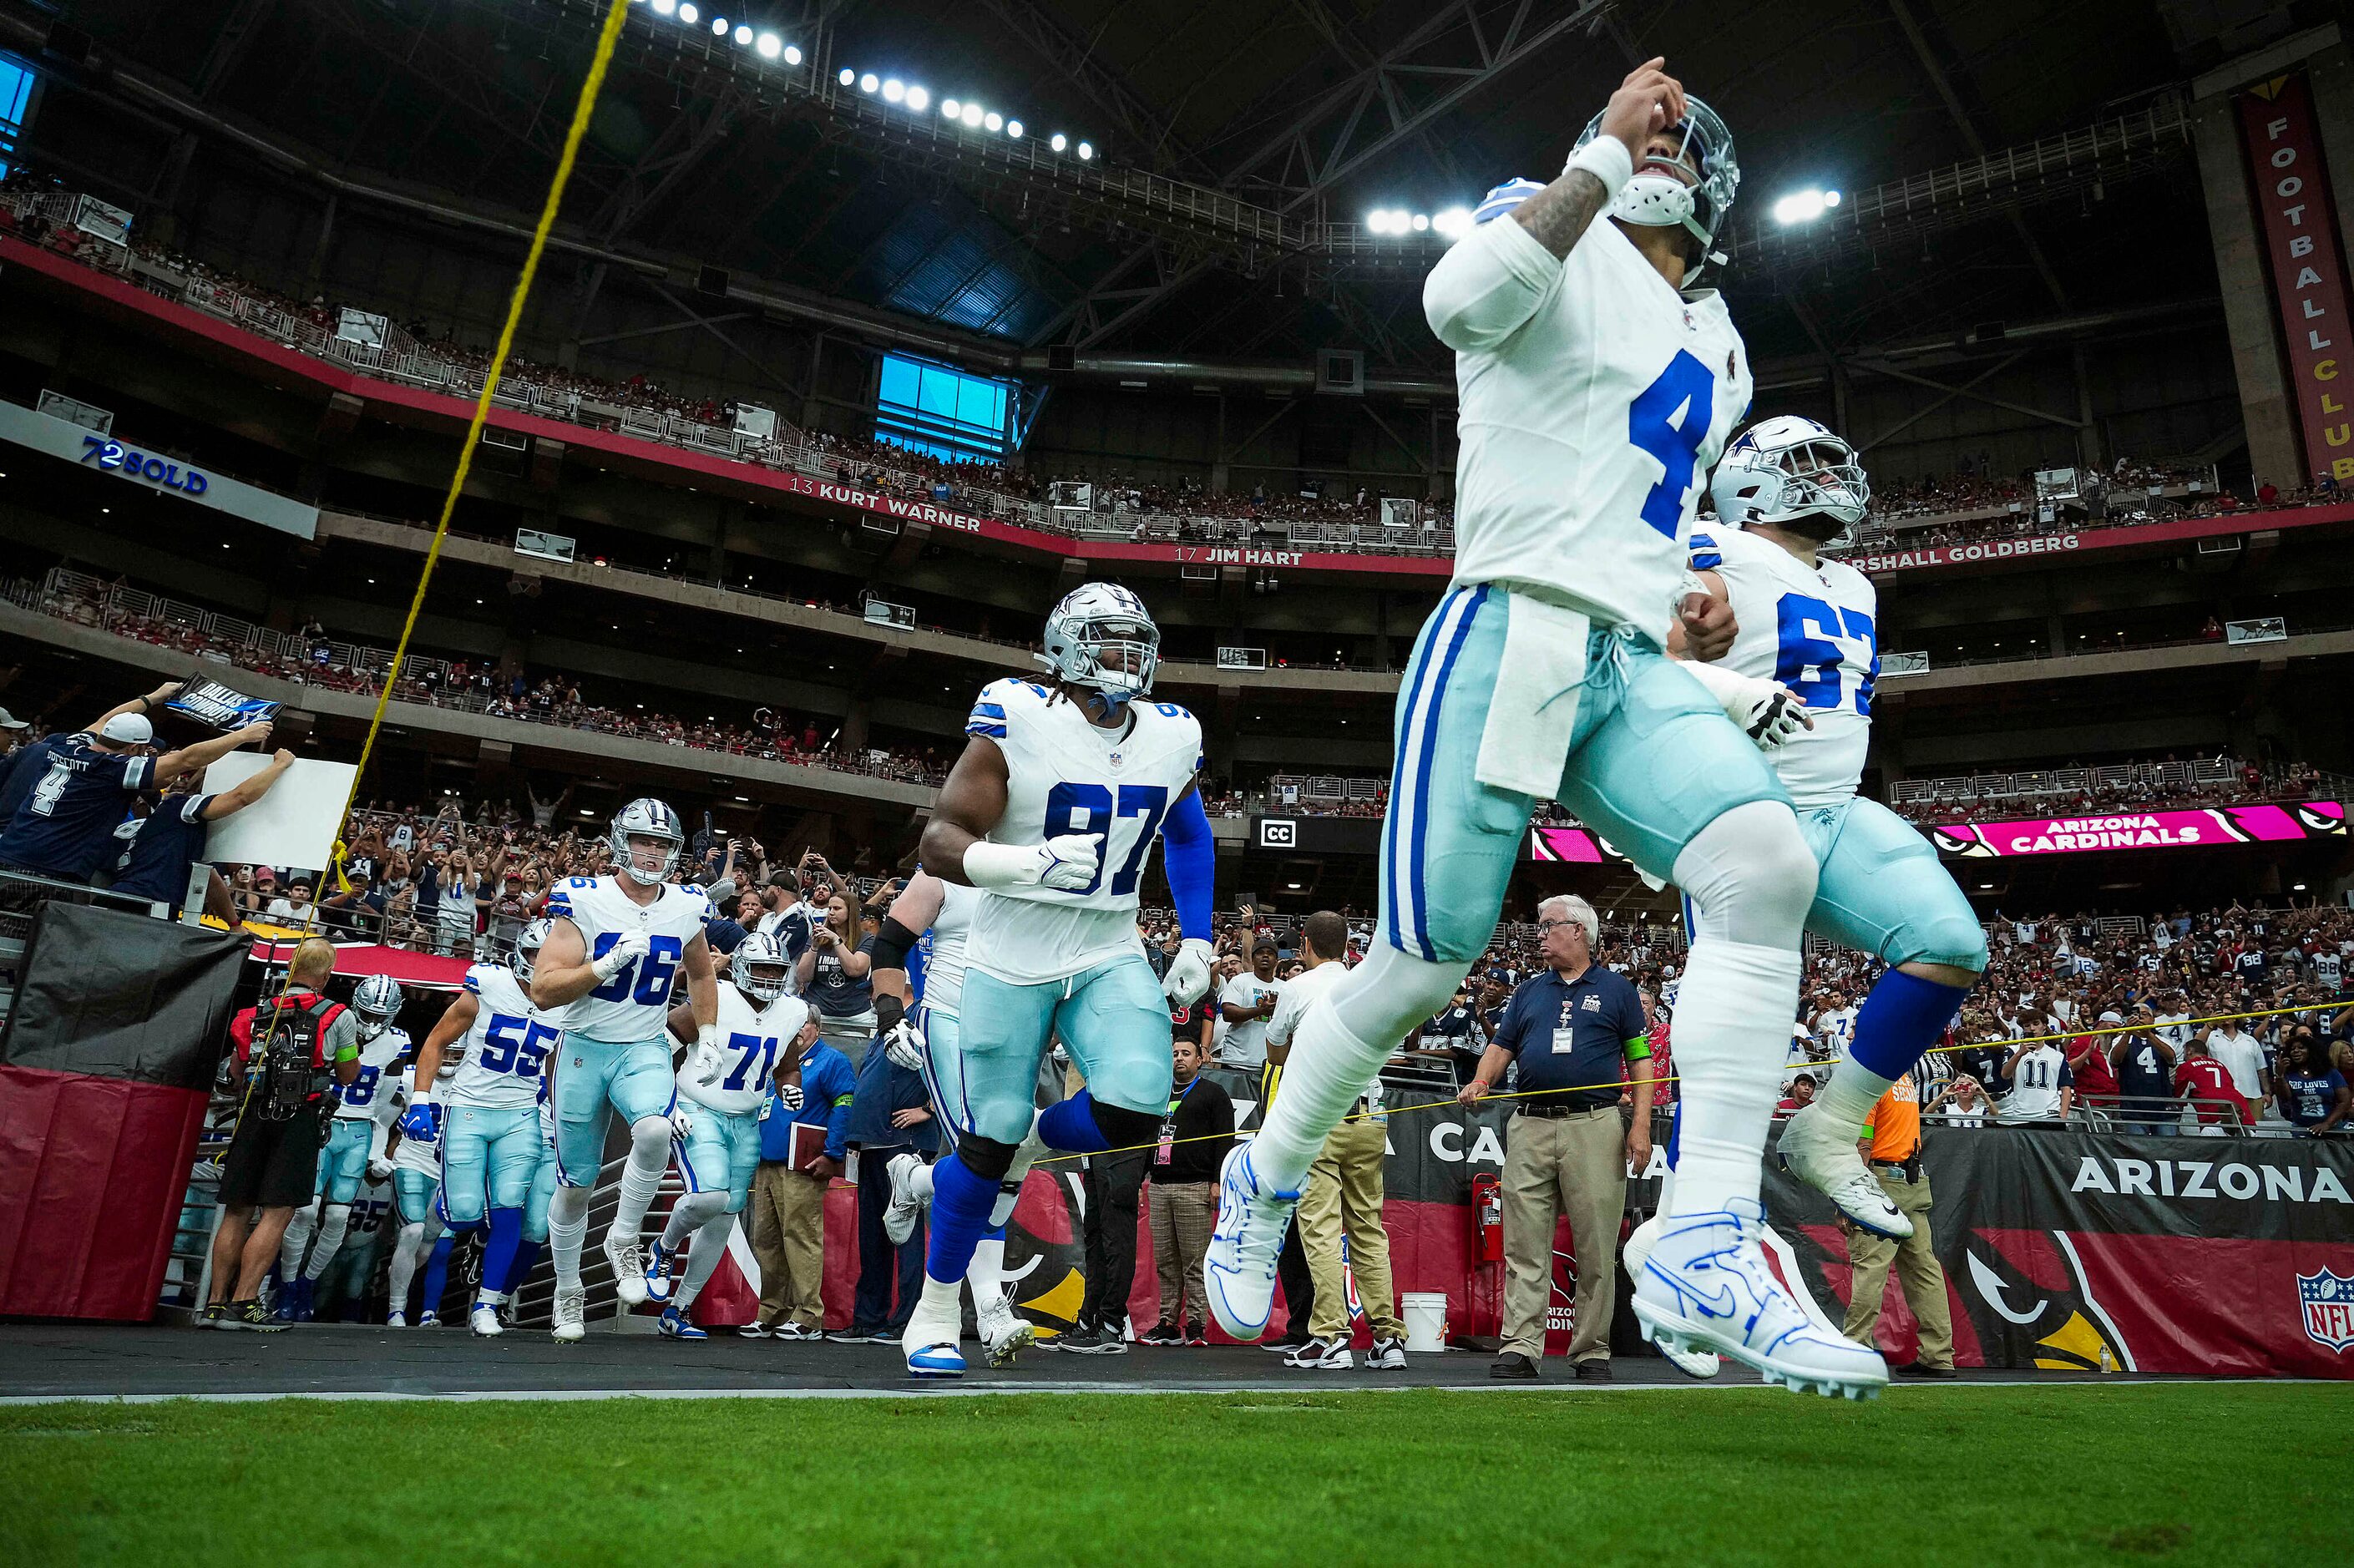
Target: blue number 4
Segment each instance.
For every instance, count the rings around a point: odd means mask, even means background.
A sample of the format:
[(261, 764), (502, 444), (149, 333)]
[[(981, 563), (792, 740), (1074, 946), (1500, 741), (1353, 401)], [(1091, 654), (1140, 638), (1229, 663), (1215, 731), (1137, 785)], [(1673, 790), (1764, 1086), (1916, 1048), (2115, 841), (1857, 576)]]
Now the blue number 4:
[(1644, 521), (1671, 541), (1678, 536), (1687, 493), (1692, 485), (1698, 453), (1713, 421), (1713, 373), (1688, 351), (1680, 349), (1659, 376), (1633, 400), (1628, 416), (1629, 441), (1663, 465), (1664, 474), (1648, 493), (1640, 511)]

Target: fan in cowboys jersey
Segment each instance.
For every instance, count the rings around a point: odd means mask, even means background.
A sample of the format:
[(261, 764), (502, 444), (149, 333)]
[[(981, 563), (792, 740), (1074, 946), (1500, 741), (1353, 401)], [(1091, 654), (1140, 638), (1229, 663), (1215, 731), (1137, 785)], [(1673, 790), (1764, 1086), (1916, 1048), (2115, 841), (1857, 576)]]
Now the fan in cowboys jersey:
[(1684, 545), (1702, 479), (1747, 408), (1753, 378), (1722, 294), (1701, 284), (1741, 175), (1728, 128), (1653, 59), (1631, 71), (1579, 139), (1560, 178), (1499, 186), (1426, 278), (1423, 303), (1434, 334), (1457, 352), (1460, 443), (1455, 578), (1420, 638), (1399, 698), (1376, 939), (1366, 960), (1319, 998), (1299, 1024), (1282, 1085), (1257, 1139), (1227, 1157), (1204, 1280), (1213, 1315), (1237, 1339), (1257, 1339), (1269, 1319), (1279, 1245), (1309, 1166), (1398, 1039), (1443, 1008), (1490, 938), (1534, 801), (1558, 798), (1651, 874), (1684, 886), (1699, 912), (1675, 1044), (1685, 1109), (1675, 1213), (1637, 1287), (1633, 1306), (1648, 1337), (1702, 1340), (1780, 1383), (1862, 1396), (1886, 1382), (1879, 1356), (1817, 1326), (1766, 1265), (1759, 1185), (1787, 1022), (1797, 1010), (1799, 935), (1816, 874), (1786, 789), (1702, 687), (1665, 653), (1662, 625), (1672, 620), (1708, 654), (1730, 643), (1731, 618), (1690, 580)]
[(385, 1130), (383, 1110), (392, 1086), (386, 1075), (411, 1048), (410, 1036), (392, 1023), (403, 1002), (402, 989), (387, 975), (366, 976), (355, 989), (352, 1004), (359, 1043), (359, 1072), (351, 1081), (329, 1091), (334, 1108), (327, 1139), (319, 1157), (314, 1204), (295, 1213), (281, 1242), (281, 1276), (285, 1289), (277, 1305), (277, 1317), (287, 1322), (312, 1321), (316, 1282), (326, 1274), (346, 1236), (352, 1208), (372, 1164), (380, 1164)]
[[(699, 1040), (690, 1006), (673, 1008), (669, 1027), (688, 1047), (676, 1072), (676, 1093), (695, 1105), (692, 1126), (675, 1150), (686, 1191), (673, 1205), (662, 1235), (648, 1250), (648, 1287), (669, 1301), (658, 1322), (659, 1334), (695, 1341), (708, 1337), (687, 1315), (724, 1253), (737, 1216), (745, 1211), (760, 1156), (760, 1113), (779, 1062), (790, 1062), (817, 1039), (818, 1019), (807, 1003), (789, 994), (791, 965), (776, 937), (755, 931), (732, 954), (731, 979), (717, 984), (718, 1031), (716, 1042)], [(671, 1275), (682, 1251), (687, 1262), (684, 1278), (673, 1285)]]
[[(961, 1001), (967, 968), (967, 944), (976, 907), (990, 895), (979, 889), (946, 882), (919, 868), (891, 905), (876, 938), (873, 972), (879, 1015), (886, 1005), (907, 1011), (881, 1033), (892, 1060), (924, 1075), (935, 1118), (942, 1127), (960, 1127), (969, 1118), (959, 1049)], [(986, 1231), (976, 1246), (965, 1275), (973, 1293), (976, 1324), (993, 1368), (1012, 1364), (1034, 1338), (1033, 1326), (1013, 1313), (1003, 1274), (1005, 1231), (1031, 1166), (1044, 1149), (1034, 1130), (1023, 1139), (1001, 1181)], [(896, 1247), (910, 1239), (918, 1214), (932, 1202), (935, 1171), (918, 1155), (908, 1151), (888, 1161), (892, 1192), (883, 1222), (886, 1238)]]
[(1172, 1075), (1163, 987), (1134, 935), (1139, 885), (1155, 837), (1166, 842), (1164, 866), (1186, 938), (1167, 977), (1165, 992), (1189, 1003), (1209, 984), (1213, 839), (1194, 783), (1201, 755), (1200, 725), (1182, 707), (1150, 700), (1160, 635), (1141, 600), (1122, 587), (1087, 583), (1065, 598), (1047, 619), (1039, 662), (1052, 673), (1051, 683), (1003, 678), (984, 687), (966, 727), (970, 740), (943, 789), (921, 842), (921, 863), (938, 877), (987, 890), (970, 928), (955, 1074), (963, 1086), (956, 1115), (957, 1151), (938, 1163), (924, 1291), (902, 1340), (912, 1374), (960, 1376), (960, 1288), (1019, 1147), (1032, 1128), (1035, 1075), (1052, 1039), (1060, 1038), (1088, 1086), (1037, 1118), (1037, 1135), (1052, 1149), (1087, 1152), (1149, 1142), (1156, 1136)]
[(1815, 420), (1787, 415), (1756, 423), (1730, 445), (1711, 482), (1717, 524), (1691, 533), (1691, 566), (1709, 593), (1732, 609), (1739, 633), (1722, 661), (1690, 667), (1759, 743), (1791, 795), (1820, 874), (1806, 928), (1871, 955), (1889, 966), (1861, 1010), (1828, 1088), (1787, 1123), (1777, 1148), (1791, 1171), (1824, 1191), (1853, 1223), (1874, 1234), (1901, 1240), (1914, 1225), (1857, 1153), (1856, 1134), (1882, 1094), (1940, 1037), (1987, 961), (1985, 939), (1974, 913), (1925, 839), (1882, 805), (1855, 794), (1864, 763), (1878, 668), (1876, 595), (1869, 577), (1824, 553), (1844, 542), (1868, 506), (1869, 484), (1850, 446)]
[(577, 1341), (586, 1331), (579, 1261), (610, 1106), (629, 1122), (632, 1144), (620, 1180), (615, 1217), (602, 1242), (620, 1300), (628, 1307), (667, 1296), (667, 1278), (649, 1284), (639, 1232), (668, 1164), (673, 1139), (690, 1133), (694, 1118), (677, 1105), (667, 1031), (673, 980), (683, 969), (700, 1045), (718, 1044), (716, 976), (704, 928), (712, 913), (705, 895), (668, 882), (685, 842), (678, 817), (662, 801), (641, 798), (613, 817), (608, 839), (617, 872), (605, 877), (572, 877), (551, 891), (546, 909), (553, 926), (541, 949), (530, 992), (535, 1006), (563, 1012), (564, 1044), (550, 1059), (550, 1095), (556, 1124), (558, 1187), (549, 1208), (550, 1249), (557, 1272), (552, 1335), (561, 1341)]
[[(520, 931), (506, 964), (473, 964), (466, 972), (461, 991), (419, 1050), (409, 1098), (437, 1125), (442, 1172), (441, 1208), (450, 1226), (461, 1231), (487, 1224), (487, 1238), (470, 1324), (476, 1336), (492, 1337), (504, 1331), (498, 1313), (509, 1295), (532, 1187), (539, 1173), (544, 1148), (538, 1107), (547, 1060), (564, 1038), (560, 1017), (533, 1004), (526, 987), (551, 926), (540, 918)], [(463, 1060), (443, 1093), (433, 1090), (442, 1061), (454, 1045), (462, 1050)]]

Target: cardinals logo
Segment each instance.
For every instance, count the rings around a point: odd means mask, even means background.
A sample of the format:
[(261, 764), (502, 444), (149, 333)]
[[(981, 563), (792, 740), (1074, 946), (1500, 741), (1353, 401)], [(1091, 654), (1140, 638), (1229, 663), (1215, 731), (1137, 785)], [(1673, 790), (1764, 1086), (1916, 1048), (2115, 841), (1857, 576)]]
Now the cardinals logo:
[(2094, 1297), (2073, 1245), (2062, 1231), (1978, 1231), (1967, 1236), (1959, 1297), (1978, 1330), (1987, 1365), (2030, 1365), (2045, 1370), (2094, 1372), (2107, 1367), (2133, 1371), (2136, 1360), (2112, 1319)]

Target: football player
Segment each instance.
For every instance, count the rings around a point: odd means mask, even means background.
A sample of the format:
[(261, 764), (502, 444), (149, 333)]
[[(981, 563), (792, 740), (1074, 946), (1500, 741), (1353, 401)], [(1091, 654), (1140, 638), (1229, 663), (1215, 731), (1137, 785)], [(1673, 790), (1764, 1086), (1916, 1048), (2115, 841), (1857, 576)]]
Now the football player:
[[(460, 991), (419, 1050), (404, 1125), (429, 1123), (441, 1154), (443, 1218), (453, 1230), (486, 1226), (480, 1285), (468, 1318), (474, 1335), (492, 1338), (504, 1331), (498, 1310), (507, 1298), (530, 1192), (539, 1171), (543, 1144), (538, 1107), (547, 1060), (563, 1041), (561, 1020), (532, 1003), (527, 988), (550, 924), (538, 918), (522, 929), (505, 963), (470, 966)], [(443, 1098), (435, 1088), (444, 1054), (462, 1042), (462, 1061)]]
[(570, 878), (551, 891), (546, 907), (552, 925), (541, 949), (530, 991), (535, 1006), (562, 1015), (565, 1044), (550, 1060), (550, 1096), (556, 1125), (557, 1186), (549, 1205), (549, 1237), (557, 1275), (552, 1333), (558, 1341), (578, 1341), (584, 1334), (585, 1295), (578, 1270), (593, 1184), (599, 1170), (609, 1106), (629, 1123), (631, 1145), (620, 1179), (615, 1217), (602, 1242), (620, 1300), (627, 1308), (666, 1297), (669, 1280), (650, 1281), (639, 1234), (668, 1164), (673, 1140), (691, 1133), (693, 1118), (677, 1105), (667, 1028), (673, 980), (684, 970), (699, 1048), (717, 1050), (716, 978), (705, 930), (711, 908), (707, 897), (668, 882), (685, 842), (678, 818), (666, 803), (641, 798), (613, 817), (609, 836), (615, 874)]
[[(657, 1326), (663, 1336), (696, 1341), (708, 1337), (687, 1315), (723, 1255), (737, 1217), (745, 1211), (760, 1154), (759, 1112), (779, 1060), (790, 1060), (817, 1038), (817, 1018), (806, 1003), (789, 994), (792, 966), (775, 937), (754, 932), (732, 954), (731, 980), (717, 984), (717, 1039), (701, 1040), (690, 1005), (673, 1009), (669, 1028), (689, 1047), (676, 1072), (676, 1093), (694, 1106), (691, 1127), (674, 1150), (687, 1189), (673, 1205), (662, 1235), (650, 1249), (646, 1268), (649, 1296), (668, 1301)], [(685, 1277), (673, 1284), (672, 1277), (682, 1251), (685, 1255)]]
[(1710, 594), (1731, 609), (1740, 630), (1723, 660), (1691, 666), (1737, 721), (1776, 741), (1766, 755), (1795, 801), (1802, 831), (1821, 869), (1806, 929), (1877, 958), (1888, 967), (1859, 1011), (1825, 1089), (1790, 1118), (1776, 1147), (1790, 1171), (1823, 1191), (1853, 1224), (1879, 1236), (1903, 1240), (1914, 1227), (1858, 1154), (1857, 1134), (1879, 1099), (1941, 1036), (1988, 960), (1984, 934), (1972, 909), (1925, 837), (1882, 804), (1856, 794), (1866, 756), (1878, 666), (1876, 591), (1865, 575), (1825, 554), (1848, 540), (1868, 507), (1869, 483), (1851, 447), (1812, 419), (1787, 416), (1759, 421), (1730, 445), (1710, 484), (1718, 523), (1691, 533), (1691, 566)]
[(1731, 617), (1689, 577), (1685, 542), (1702, 482), (1749, 404), (1752, 375), (1722, 295), (1703, 282), (1740, 175), (1727, 127), (1652, 59), (1628, 74), (1550, 185), (1519, 179), (1492, 192), (1425, 281), (1426, 318), (1458, 357), (1460, 450), (1454, 581), (1424, 630), (1398, 699), (1376, 938), (1365, 960), (1318, 999), (1299, 1025), (1282, 1084), (1259, 1135), (1227, 1157), (1204, 1279), (1214, 1315), (1235, 1338), (1255, 1340), (1267, 1324), (1282, 1236), (1311, 1161), (1398, 1039), (1443, 1009), (1490, 939), (1533, 802), (1558, 798), (1652, 875), (1683, 887), (1698, 912), (1674, 1041), (1683, 1109), (1675, 1206), (1632, 1300), (1647, 1337), (1723, 1351), (1789, 1385), (1865, 1397), (1888, 1376), (1877, 1354), (1822, 1330), (1768, 1268), (1762, 1249), (1761, 1163), (1800, 976), (1800, 928), (1815, 894), (1816, 868), (1784, 785), (1708, 692), (1666, 653), (1662, 623), (1674, 620), (1702, 657), (1730, 643)]
[[(387, 1327), (400, 1330), (408, 1326), (408, 1301), (418, 1271), (426, 1265), (445, 1227), (440, 1203), (440, 1171), (439, 1142), (430, 1137), (408, 1136), (411, 1084), (406, 1074), (398, 1074), (391, 1109), (396, 1118), (389, 1147), (397, 1230), (387, 1270), (388, 1301)], [(416, 1324), (419, 1327), (438, 1327), (440, 1300), (429, 1297), (421, 1302)], [(446, 1087), (461, 1065), (453, 1052), (446, 1055), (436, 1075), (435, 1090)], [(427, 1118), (416, 1124), (429, 1128), (438, 1128), (438, 1119)]]
[(384, 1131), (382, 1112), (391, 1095), (387, 1072), (411, 1049), (410, 1036), (392, 1023), (403, 1003), (402, 989), (387, 975), (365, 977), (355, 989), (352, 1004), (360, 1044), (360, 1069), (352, 1082), (328, 1091), (334, 1103), (329, 1134), (319, 1157), (316, 1202), (293, 1214), (281, 1245), (280, 1268), (285, 1287), (276, 1314), (283, 1322), (311, 1321), (316, 1282), (325, 1275), (345, 1238), (353, 1204), (373, 1160), (380, 1162)]
[[(1190, 1004), (1209, 984), (1214, 840), (1194, 783), (1202, 755), (1200, 725), (1183, 707), (1150, 700), (1160, 635), (1142, 602), (1127, 588), (1097, 583), (1075, 588), (1048, 616), (1039, 659), (1052, 683), (1004, 678), (984, 687), (966, 726), (969, 741), (945, 784), (921, 842), (921, 863), (938, 878), (989, 891), (971, 916), (956, 1051), (930, 1056), (958, 1147), (936, 1165), (925, 1286), (902, 1339), (909, 1372), (919, 1377), (960, 1376), (960, 1287), (1014, 1160), (1033, 1127), (1047, 1148), (1086, 1153), (1152, 1142), (1166, 1107), (1172, 1071), (1165, 994)], [(1184, 937), (1163, 985), (1134, 936), (1139, 886), (1155, 837), (1166, 842), (1164, 863)], [(1042, 1113), (1034, 1112), (1035, 1075), (1053, 1039), (1061, 1041), (1087, 1087)]]
[[(986, 895), (975, 888), (947, 883), (919, 869), (892, 904), (878, 933), (874, 962), (879, 1035), (895, 1062), (924, 1075), (940, 1126), (958, 1127), (962, 1119), (940, 1076), (931, 1069), (935, 1052), (941, 1062), (958, 1062), (959, 1014), (967, 965), (966, 948), (974, 908)], [(1034, 1339), (1034, 1328), (1013, 1312), (1003, 1281), (1004, 1232), (1032, 1163), (1044, 1149), (1035, 1137), (1034, 1121), (1006, 1172), (965, 1277), (972, 1290), (977, 1324), (991, 1367), (1010, 1365)], [(911, 1151), (889, 1161), (892, 1192), (883, 1224), (894, 1247), (905, 1244), (933, 1195), (934, 1171)], [(886, 1009), (902, 1014), (885, 1022)]]

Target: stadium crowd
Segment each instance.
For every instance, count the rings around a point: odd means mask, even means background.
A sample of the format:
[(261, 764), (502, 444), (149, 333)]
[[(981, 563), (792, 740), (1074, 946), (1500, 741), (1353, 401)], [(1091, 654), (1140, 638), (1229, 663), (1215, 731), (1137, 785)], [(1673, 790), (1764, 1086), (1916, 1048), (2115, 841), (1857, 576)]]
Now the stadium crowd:
[(1922, 791), (1927, 798), (1900, 790), (1892, 809), (1910, 821), (1925, 825), (1974, 816), (2020, 815), (2071, 817), (2312, 800), (2327, 796), (2328, 780), (2319, 769), (2300, 759), (2269, 763), (2227, 757), (2200, 760), (2198, 778), (2190, 777), (2187, 767), (2170, 755), (2159, 761), (2089, 768), (2072, 762), (2063, 768), (2001, 776), (1996, 790), (1978, 790), (1972, 778), (1908, 781), (1910, 790)]

